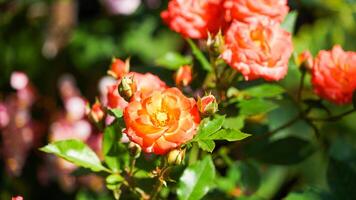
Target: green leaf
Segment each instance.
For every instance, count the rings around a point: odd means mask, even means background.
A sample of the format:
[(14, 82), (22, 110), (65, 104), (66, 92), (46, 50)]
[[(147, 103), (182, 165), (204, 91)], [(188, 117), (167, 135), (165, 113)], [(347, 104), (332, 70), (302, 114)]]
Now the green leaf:
[(243, 128), (244, 126), (244, 124), (245, 116), (240, 115), (240, 116), (225, 118), (225, 120), (223, 126), (224, 128), (229, 129), (239, 130)]
[(353, 106), (355, 110), (356, 108), (356, 91), (354, 91), (352, 101), (353, 99)]
[(103, 137), (102, 146), (102, 152), (104, 156), (105, 162), (113, 172), (117, 172), (120, 170), (119, 149), (119, 139), (120, 139), (122, 135), (120, 127), (117, 122), (114, 122), (114, 123), (105, 128)]
[(267, 144), (260, 150), (258, 155), (256, 155), (257, 159), (267, 163), (273, 164), (284, 165), (289, 165), (298, 163), (302, 161), (312, 154), (315, 150), (311, 143), (303, 139), (302, 139), (293, 136), (273, 141)]
[(203, 150), (211, 153), (214, 150), (215, 146), (215, 142), (212, 140), (199, 140), (198, 143), (199, 147)]
[(101, 163), (99, 159), (95, 153), (85, 144), (81, 141), (79, 140), (72, 139), (68, 140), (63, 140), (54, 142), (47, 145), (39, 149), (42, 151), (48, 153), (52, 153), (76, 165), (81, 167), (88, 168), (96, 172), (99, 171), (105, 171), (109, 170), (105, 168)]
[(331, 158), (329, 162), (329, 164), (327, 172), (327, 178), (329, 187), (334, 195), (338, 198), (335, 199), (356, 199), (356, 190), (355, 192), (356, 184), (356, 169), (355, 165), (352, 165), (349, 163), (337, 160), (333, 158)]
[(236, 141), (242, 140), (252, 135), (248, 134), (242, 132), (238, 130), (228, 129), (222, 129), (216, 132), (211, 135), (210, 135), (205, 139), (218, 140)]
[(190, 46), (192, 50), (193, 55), (195, 56), (198, 61), (199, 61), (203, 68), (204, 69), (209, 72), (213, 71), (212, 70), (212, 68), (210, 64), (204, 55), (196, 45), (191, 39), (187, 39), (187, 41)]
[(206, 156), (203, 160), (196, 163), (190, 166), (184, 170), (183, 174), (180, 179), (177, 192), (179, 200), (196, 200), (201, 199), (204, 195), (208, 193), (212, 186), (215, 178), (215, 168), (212, 160), (210, 156)]
[(278, 85), (272, 84), (263, 84), (261, 85), (255, 86), (244, 90), (244, 93), (247, 93), (249, 96), (254, 97), (262, 98), (275, 97), (279, 96), (285, 92), (285, 89), (282, 87)]
[(119, 108), (114, 108), (116, 109), (108, 109), (108, 113), (112, 116), (116, 118), (121, 118), (123, 115), (123, 110)]
[(314, 188), (310, 188), (305, 191), (297, 192), (293, 192), (288, 195), (285, 199), (286, 200), (331, 200), (335, 198), (332, 198), (330, 194), (327, 194), (327, 193)]
[(180, 66), (193, 63), (192, 62), (192, 58), (188, 56), (183, 56), (180, 54), (176, 52), (167, 52), (162, 56), (155, 60), (156, 65), (172, 70), (177, 70)]
[(240, 114), (248, 116), (260, 114), (269, 112), (277, 108), (278, 106), (278, 105), (270, 101), (262, 99), (251, 99), (247, 100), (244, 100), (240, 102), (238, 106), (240, 109)]
[(195, 141), (201, 138), (206, 138), (210, 135), (220, 130), (224, 122), (225, 118), (225, 116), (216, 116), (214, 119), (210, 120), (211, 119), (206, 119), (202, 121), (199, 127), (196, 137), (192, 140)]
[(295, 29), (296, 21), (298, 16), (298, 12), (296, 11), (291, 11), (286, 17), (284, 21), (282, 22), (281, 27), (287, 31), (291, 33), (293, 33)]

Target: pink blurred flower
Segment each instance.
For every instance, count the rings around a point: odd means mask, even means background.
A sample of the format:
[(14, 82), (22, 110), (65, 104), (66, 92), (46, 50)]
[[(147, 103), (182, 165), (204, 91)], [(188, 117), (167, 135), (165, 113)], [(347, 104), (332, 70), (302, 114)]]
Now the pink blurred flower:
[(114, 14), (129, 15), (134, 13), (140, 5), (141, 4), (141, 0), (102, 0), (102, 2), (108, 11), (109, 13)]
[(29, 81), (29, 80), (26, 74), (22, 72), (14, 72), (12, 74), (11, 73), (10, 84), (14, 89), (19, 90), (23, 89), (28, 85)]

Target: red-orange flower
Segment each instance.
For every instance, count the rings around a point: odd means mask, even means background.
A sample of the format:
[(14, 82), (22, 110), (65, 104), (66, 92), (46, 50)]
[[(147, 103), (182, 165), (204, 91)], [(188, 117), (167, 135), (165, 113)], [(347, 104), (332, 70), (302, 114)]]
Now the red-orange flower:
[(236, 20), (243, 22), (254, 22), (265, 19), (272, 20), (278, 22), (282, 22), (287, 14), (288, 14), (289, 8), (287, 4), (287, 0), (225, 0), (224, 6), (226, 10), (226, 17), (225, 17), (227, 21)]
[(131, 140), (141, 146), (145, 152), (159, 154), (164, 154), (171, 150), (192, 139), (195, 134), (200, 121), (199, 113), (194, 99), (185, 97), (178, 88), (169, 88), (162, 91), (154, 91), (150, 94), (142, 95), (141, 98), (134, 98), (129, 104), (124, 111), (124, 117), (126, 128), (125, 132)]
[(113, 57), (112, 62), (110, 67), (110, 71), (109, 69), (108, 74), (118, 79), (120, 79), (129, 72), (130, 67), (129, 63), (129, 59), (128, 58), (125, 62), (120, 59), (114, 58)]
[(356, 52), (352, 52), (344, 51), (339, 45), (335, 45), (331, 51), (326, 51), (324, 50), (320, 51), (314, 61), (314, 65), (312, 69), (312, 81), (315, 93), (321, 97), (338, 104), (344, 104), (351, 103), (353, 94), (356, 88)]
[(263, 22), (248, 24), (236, 21), (234, 21), (226, 32), (225, 39), (225, 48), (222, 57), (231, 67), (242, 73), (246, 80), (251, 80), (259, 78), (263, 78), (269, 81), (274, 81), (282, 79), (286, 74), (288, 70), (288, 62), (293, 50), (291, 36), (291, 34), (281, 28), (278, 24), (269, 22), (261, 23)]
[[(166, 84), (162, 81), (156, 76), (150, 73), (143, 74), (134, 72), (131, 72), (126, 76), (133, 77), (134, 80), (136, 84), (137, 90), (135, 95), (138, 95), (144, 93), (148, 93), (155, 90), (162, 90), (166, 88)], [(108, 107), (113, 108), (120, 108), (122, 109), (126, 107), (128, 103), (126, 102), (124, 98), (120, 96), (118, 89), (118, 85), (120, 84), (121, 80), (119, 80), (118, 83), (108, 88), (108, 92), (107, 96), (108, 102)]]
[(179, 68), (175, 74), (175, 84), (178, 86), (188, 86), (192, 80), (192, 68), (188, 65), (184, 65)]
[(168, 9), (162, 12), (161, 15), (162, 19), (168, 24), (171, 29), (179, 33), (185, 37), (197, 39), (202, 39), (207, 38), (209, 32), (214, 34), (218, 32), (219, 29), (223, 28), (225, 22), (224, 17), (223, 0), (171, 0), (168, 5)]

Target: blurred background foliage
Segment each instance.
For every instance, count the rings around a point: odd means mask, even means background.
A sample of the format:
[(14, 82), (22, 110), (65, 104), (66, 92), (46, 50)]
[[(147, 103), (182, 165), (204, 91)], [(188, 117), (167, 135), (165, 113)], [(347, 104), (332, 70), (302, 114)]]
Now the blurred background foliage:
[[(10, 91), (9, 78), (12, 71), (21, 70), (28, 74), (41, 95), (58, 102), (57, 87), (57, 79), (61, 74), (70, 73), (74, 75), (83, 94), (92, 102), (97, 94), (97, 81), (105, 74), (113, 56), (123, 58), (130, 57), (135, 71), (150, 71), (158, 75), (171, 84), (173, 71), (166, 68), (158, 67), (157, 63), (164, 66), (166, 58), (192, 59), (188, 57), (179, 57), (175, 52), (189, 52), (187, 44), (181, 37), (164, 26), (159, 16), (161, 10), (167, 6), (166, 1), (154, 0), (143, 0), (137, 10), (130, 15), (112, 14), (105, 7), (105, 1), (90, 0), (0, 0), (0, 97)], [(351, 115), (338, 122), (317, 124), (328, 150), (315, 141), (312, 128), (303, 122), (298, 122), (290, 128), (275, 135), (272, 139), (289, 138), (287, 142), (280, 142), (272, 148), (260, 149), (264, 155), (253, 159), (244, 159), (242, 154), (249, 151), (248, 146), (239, 148), (232, 152), (229, 159), (223, 147), (217, 153), (217, 167), (219, 175), (216, 181), (216, 189), (208, 195), (205, 199), (217, 199), (216, 195), (225, 195), (227, 199), (280, 199), (284, 197), (288, 200), (307, 199), (356, 199), (356, 155), (355, 151), (356, 137), (355, 115)], [(298, 13), (293, 39), (296, 54), (308, 49), (315, 55), (320, 49), (329, 49), (335, 44), (339, 44), (347, 50), (356, 51), (356, 0), (289, 0), (289, 6)], [(111, 199), (110, 193), (102, 192), (98, 194), (87, 189), (80, 189), (74, 193), (64, 193), (55, 182), (48, 186), (42, 186), (36, 181), (35, 168), (42, 163), (37, 151), (33, 150), (21, 177), (14, 178), (7, 175), (0, 163), (0, 199), (8, 199), (12, 194), (23, 193), (28, 194), (26, 199)], [(264, 118), (261, 124), (256, 124), (251, 120), (246, 122), (244, 130), (249, 133), (259, 134), (279, 126), (298, 112), (288, 98), (282, 100), (277, 98), (278, 108), (269, 113), (268, 118)], [(295, 64), (291, 62), (288, 77), (279, 84), (289, 88), (290, 93), (296, 92), (300, 74)], [(305, 145), (312, 146), (303, 150), (314, 153), (302, 162), (294, 162), (305, 158), (305, 152), (300, 152), (292, 158), (288, 152)], [(334, 113), (345, 111), (349, 108), (328, 105)], [(219, 166), (219, 159), (231, 164)], [(241, 190), (246, 191), (253, 196), (241, 195)], [(305, 95), (311, 95), (313, 90), (309, 89)], [(261, 146), (263, 146), (267, 141), (260, 140)], [(200, 83), (198, 76), (195, 85)], [(255, 146), (249, 149), (258, 150)], [(250, 84), (261, 83), (257, 81)]]

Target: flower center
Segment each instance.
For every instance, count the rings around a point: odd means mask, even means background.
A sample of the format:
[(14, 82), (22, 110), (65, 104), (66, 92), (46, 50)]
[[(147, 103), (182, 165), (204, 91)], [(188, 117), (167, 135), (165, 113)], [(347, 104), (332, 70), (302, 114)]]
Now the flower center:
[(155, 113), (154, 116), (154, 123), (158, 126), (164, 126), (166, 125), (168, 120), (168, 116), (166, 112), (159, 111)]
[(268, 54), (270, 52), (270, 48), (266, 40), (266, 34), (261, 28), (257, 28), (256, 30), (251, 31), (250, 36), (251, 40), (256, 44), (256, 46), (260, 47), (264, 53)]

